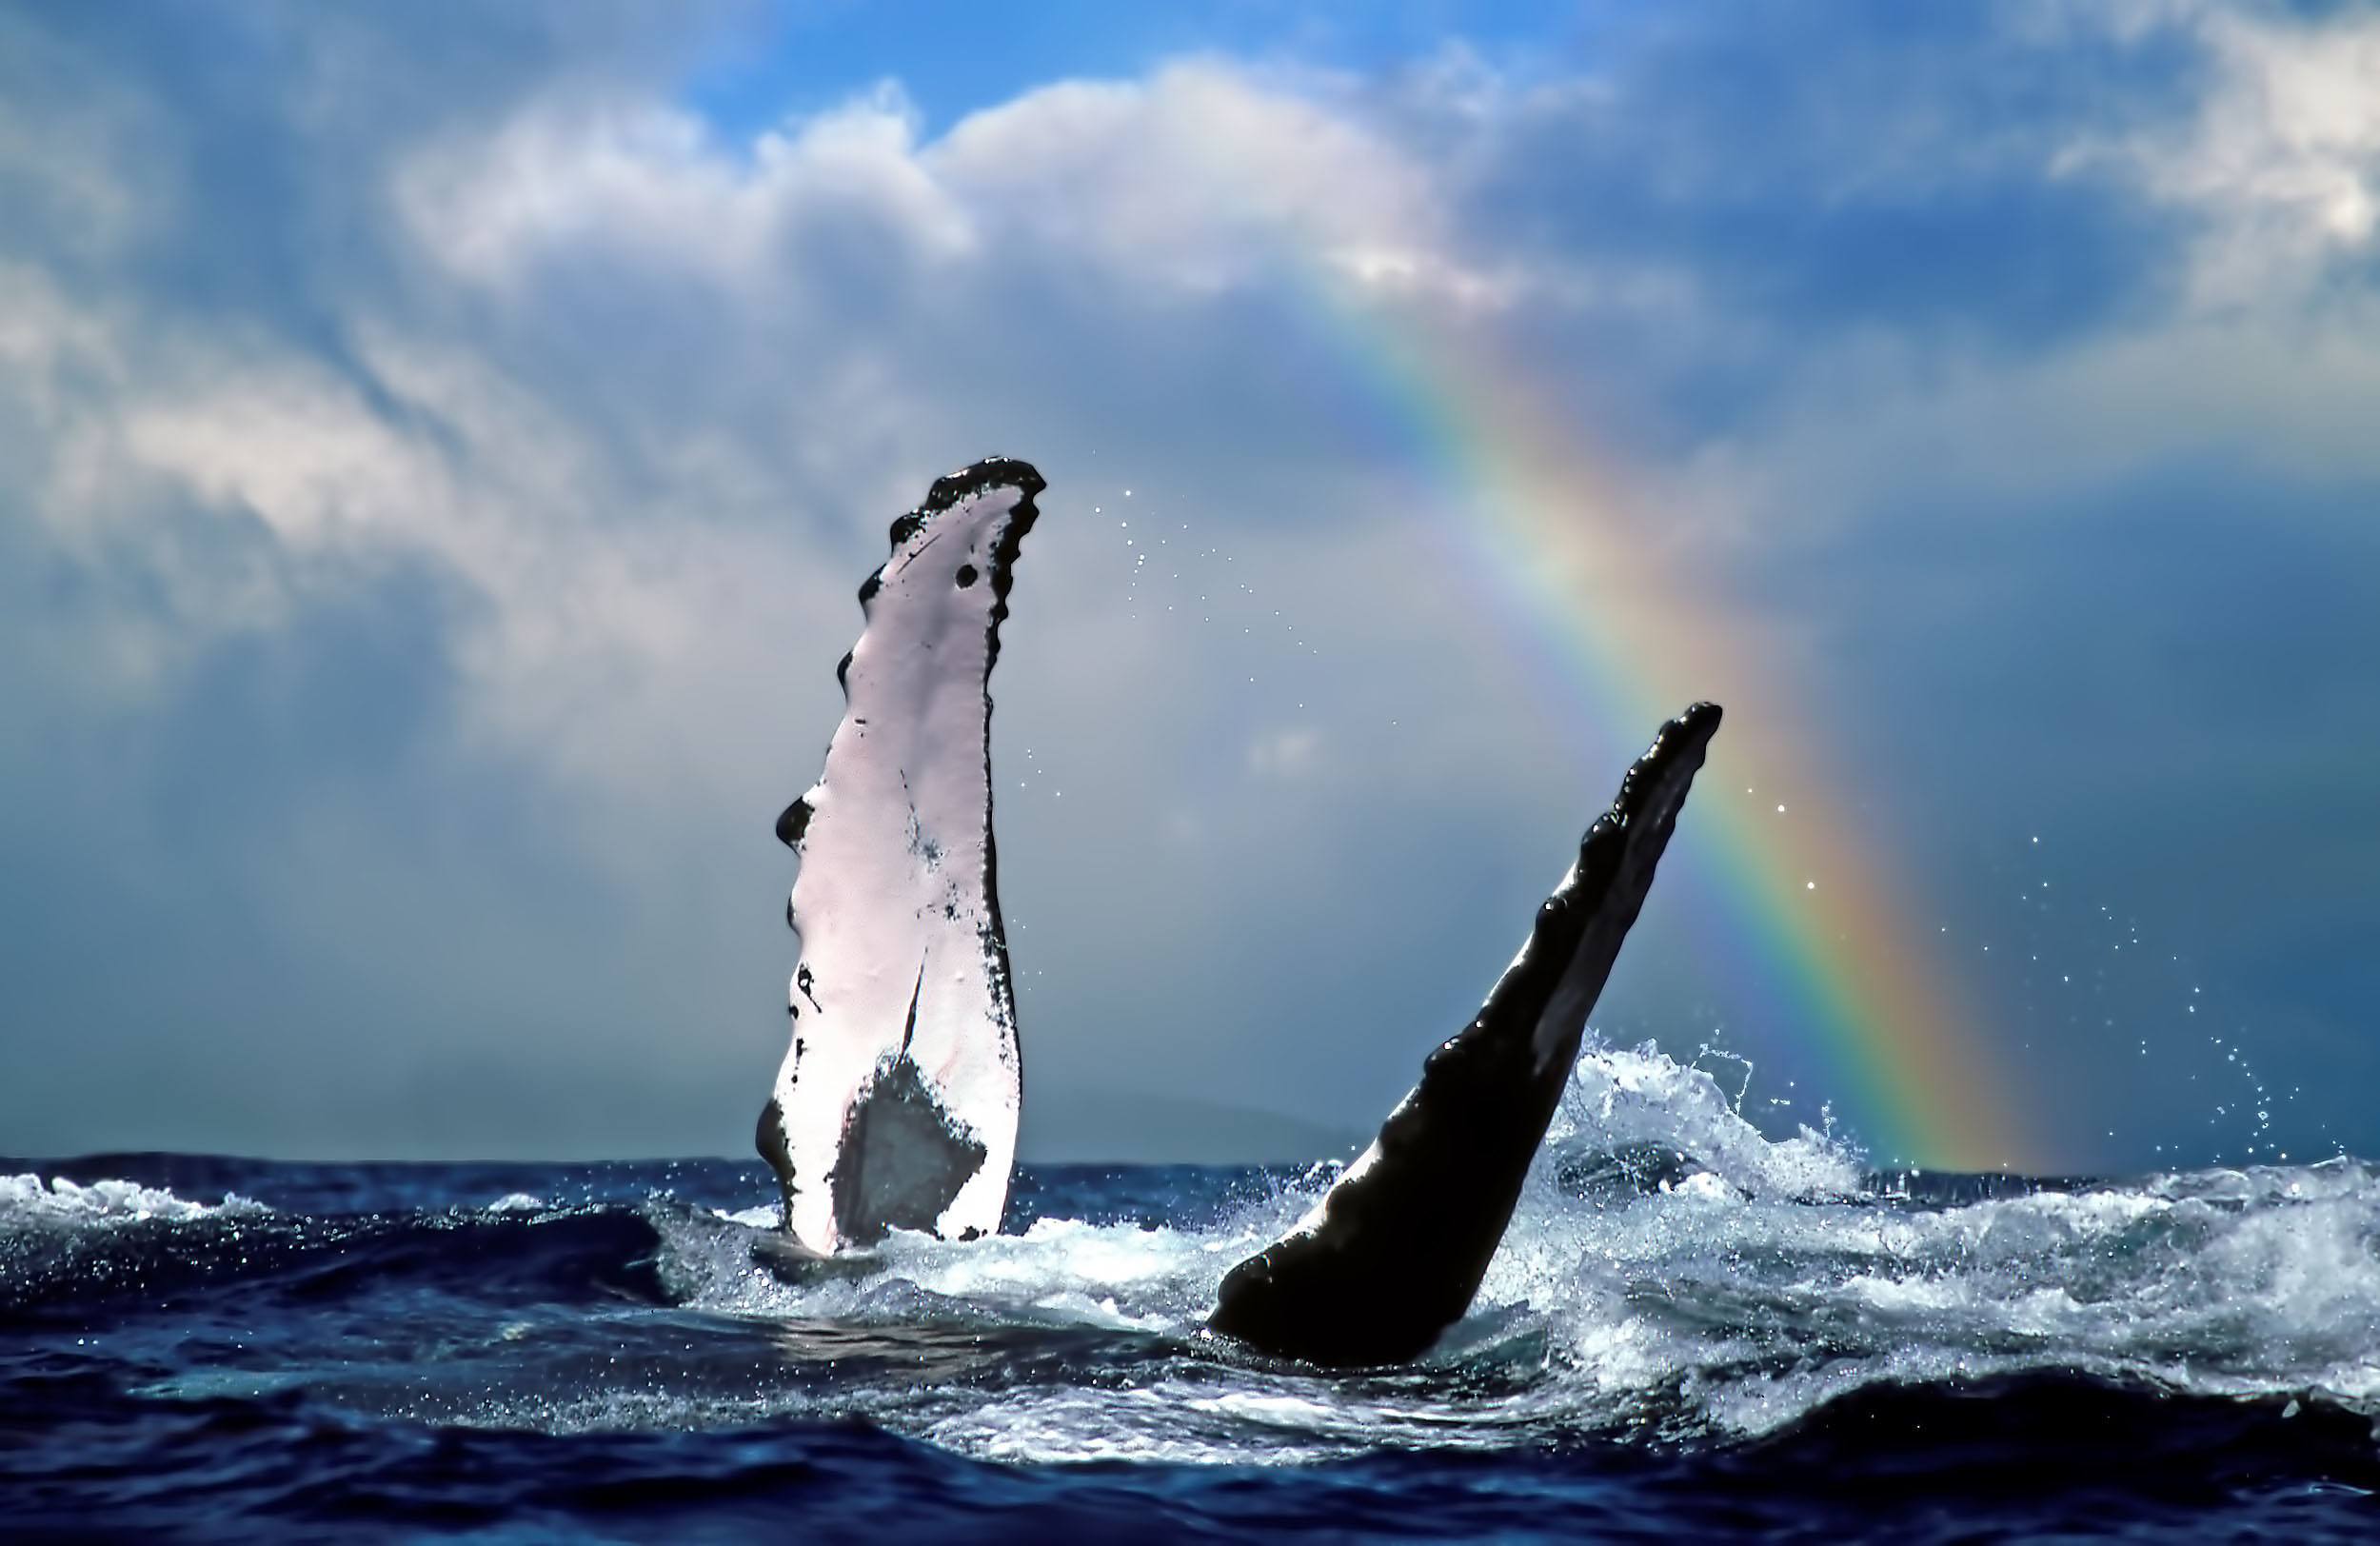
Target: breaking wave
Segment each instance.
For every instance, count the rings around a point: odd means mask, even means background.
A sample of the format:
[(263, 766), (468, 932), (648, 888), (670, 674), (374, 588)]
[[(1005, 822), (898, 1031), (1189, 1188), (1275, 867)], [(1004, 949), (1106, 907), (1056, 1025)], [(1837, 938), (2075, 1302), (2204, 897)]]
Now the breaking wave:
[(1004, 1233), (967, 1244), (898, 1235), (874, 1254), (820, 1266), (779, 1259), (765, 1172), (725, 1160), (664, 1166), (315, 1167), (151, 1156), (85, 1161), (0, 1178), (0, 1431), (21, 1440), (0, 1481), (50, 1475), (62, 1401), (137, 1427), (227, 1410), (387, 1427), (622, 1444), (766, 1432), (808, 1454), (827, 1435), (883, 1434), (904, 1476), (928, 1454), (1032, 1467), (1130, 1460), (1242, 1475), (1287, 1466), (1544, 1462), (1770, 1469), (1777, 1487), (1819, 1450), (1839, 1480), (1846, 1422), (1889, 1456), (1917, 1434), (1967, 1434), (1954, 1457), (2090, 1443), (2083, 1417), (2203, 1474), (2210, 1455), (2295, 1455), (2324, 1487), (2380, 1488), (2370, 1437), (2380, 1408), (2380, 1170), (2355, 1160), (2081, 1181), (1875, 1175), (1836, 1137), (1763, 1138), (1713, 1076), (1651, 1049), (1589, 1048), (1472, 1312), (1414, 1366), (1332, 1377), (1256, 1356), (1202, 1331), (1222, 1274), (1299, 1215), (1336, 1177), (1336, 1160), (1299, 1170), (1061, 1167), (1023, 1172)]

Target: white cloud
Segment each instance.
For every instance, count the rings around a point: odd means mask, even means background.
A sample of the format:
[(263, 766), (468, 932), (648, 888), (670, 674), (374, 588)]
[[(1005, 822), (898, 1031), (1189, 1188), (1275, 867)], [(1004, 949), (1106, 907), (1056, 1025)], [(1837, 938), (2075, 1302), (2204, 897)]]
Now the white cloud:
[(1027, 92), (1007, 105), (971, 115), (930, 150), (930, 166), (979, 208), (1051, 250), (1100, 258), (1119, 271), (1200, 290), (1277, 275), (1283, 263), (1320, 260), (1353, 273), (1434, 271), (1449, 266), (1435, 174), (1356, 118), (1218, 60), (1173, 64), (1138, 82), (1061, 84)]
[(53, 432), (62, 426), (68, 410), (65, 393), (69, 374), (82, 373), (102, 381), (120, 379), (123, 366), (110, 329), (96, 314), (67, 300), (49, 271), (28, 264), (0, 262), (0, 367), (8, 372), (0, 380), (12, 386), (43, 429)]
[(1949, 488), (1970, 508), (2025, 509), (2106, 488), (2176, 458), (2217, 456), (2282, 479), (2380, 479), (2380, 441), (2370, 432), (2370, 406), (2380, 397), (2380, 300), (2351, 296), (2313, 313), (2198, 315), (2018, 358), (1950, 354), (1877, 338), (1814, 353), (1765, 412), (1698, 445), (1690, 455), (1646, 471), (1659, 504), (1697, 522), (1697, 530), (1740, 551), (1842, 541), (1847, 529), (1900, 520)]
[(541, 265), (601, 255), (693, 274), (746, 293), (799, 290), (812, 248), (873, 234), (892, 243), (899, 260), (926, 265), (967, 259), (990, 240), (1023, 242), (1054, 263), (1095, 265), (1132, 281), (1204, 292), (1319, 268), (1392, 292), (1436, 291), (1477, 304), (1505, 299), (1514, 280), (1474, 271), (1454, 249), (1438, 169), (1407, 153), (1350, 109), (1219, 59), (1168, 64), (1141, 81), (1062, 81), (965, 117), (938, 141), (920, 143), (916, 110), (891, 84), (813, 118), (788, 122), (742, 146), (724, 144), (685, 112), (652, 104), (594, 106), (565, 98), (532, 105), (489, 138), (463, 135), (409, 158), (396, 182), (397, 206), (423, 245), (454, 274), (481, 284), (516, 285)]
[(747, 147), (724, 146), (692, 115), (658, 102), (587, 104), (566, 96), (530, 106), (491, 134), (465, 130), (405, 160), (394, 188), (396, 206), (434, 259), (464, 279), (498, 285), (521, 284), (542, 262), (588, 257), (685, 269), (737, 289), (780, 288), (799, 277), (796, 260), (803, 241), (847, 240), (859, 229), (883, 235), (905, 257), (928, 261), (965, 254), (976, 240), (967, 217), (918, 163), (916, 113), (894, 87), (886, 86), (831, 111), (762, 133)]
[[(1229, 1098), (1231, 1070), (1326, 1053), (1279, 1048), (1262, 992), (1244, 1023), (1184, 1023), (1216, 998), (1167, 989), (1279, 947), (1278, 919), (1306, 907), (1315, 937), (1281, 982), (1383, 981), (1380, 928), (1434, 931), (1438, 900), (1364, 929), (1339, 928), (1349, 892), (1408, 884), (1443, 855), (1528, 846), (1524, 886), (1608, 786), (1581, 777), (1563, 663), (1538, 664), (1418, 530), (1449, 513), (1390, 396), (1448, 389), (1422, 350), (1407, 382), (1331, 350), (1313, 292), (1392, 322), (1421, 310), (1472, 368), (1536, 402), (1502, 346), (1519, 338), (1557, 364), (1540, 397), (1686, 418), (1597, 486), (1640, 490), (1680, 568), (1899, 518), (1924, 491), (1955, 488), (1975, 505), (2048, 500), (2215, 443), (2292, 469), (2380, 476), (2362, 406), (2380, 395), (2380, 330), (2369, 297), (2171, 313), (2153, 298), (2032, 351), (1894, 321), (1814, 330), (1682, 239), (1636, 244), (1505, 210), (1481, 192), (1509, 171), (1562, 173), (1563, 133), (1637, 134), (1662, 207), (1740, 198), (1775, 168), (1730, 145), (1667, 146), (1644, 101), (1604, 79), (1508, 82), (1473, 58), (1404, 81), (1359, 83), (1199, 57), (1126, 80), (1035, 86), (929, 138), (897, 87), (734, 141), (657, 91), (558, 78), (486, 119), (390, 123), (379, 152), (296, 187), (293, 229), (392, 234), (368, 267), (311, 239), (290, 318), (246, 314), (76, 254), (170, 244), (205, 190), (159, 188), (110, 150), (43, 197), (59, 240), (0, 265), (0, 446), (48, 540), (92, 574), (131, 565), (97, 654), (119, 704), (170, 704), (183, 668), (228, 635), (267, 635), (405, 575), (427, 574), (457, 602), (436, 629), (466, 749), (497, 752), (533, 797), (603, 814), (572, 836), (637, 898), (694, 887), (724, 824), (754, 838), (809, 775), (837, 708), (830, 666), (859, 627), (852, 588), (927, 475), (993, 447), (1036, 458), (1053, 477), (1002, 666), (1002, 806), (1003, 869), (1043, 1051), (1088, 1067), (1118, 1022), (1142, 1026), (1153, 1076)], [(2224, 63), (2184, 134), (2092, 145), (2155, 195), (2210, 212), (2209, 277), (2315, 271), (2371, 244), (2371, 26), (2290, 24), (2175, 11)], [(1933, 189), (1973, 169), (1902, 149), (1835, 157), (1871, 128), (1849, 102), (1816, 155), (1822, 204), (1903, 176)], [(1128, 484), (1142, 543), (1192, 525), (1204, 550), (1140, 570), (1112, 517)], [(337, 863), (362, 868), (386, 833), (344, 807)], [(1377, 1088), (1341, 1091), (1339, 1115), (1362, 1120), (1408, 1071), (1382, 1052)], [(717, 906), (772, 929), (774, 870)], [(1648, 405), (1647, 372), (1685, 379), (1719, 410)], [(773, 935), (723, 969), (763, 984), (780, 967)], [(1803, 661), (1805, 618), (1760, 620), (1773, 652)], [(1626, 324), (1608, 349), (1573, 345), (1585, 316)]]
[[(1680, 349), (1772, 350), (1766, 318), (1731, 314), (1691, 263), (1526, 250), (1462, 205), (1522, 124), (1618, 99), (1604, 79), (1506, 81), (1472, 57), (1414, 75), (1400, 103), (1336, 79), (1192, 58), (1137, 79), (1036, 87), (924, 140), (916, 109), (890, 84), (735, 145), (668, 102), (560, 82), (507, 115), (393, 148), (385, 194), (424, 266), (417, 306), (330, 292), (347, 345), (338, 363), (211, 319), (77, 302), (41, 267), (0, 268), (0, 370), (41, 440), (42, 511), (68, 542), (126, 542), (146, 504), (172, 494), (264, 532), (280, 562), (187, 566), (162, 545), (156, 559), (191, 635), (265, 627), (388, 563), (425, 565), (475, 599), (452, 644), (478, 728), (622, 779), (688, 730), (698, 662), (764, 676), (789, 610), (819, 639), (847, 628), (847, 592), (885, 511), (914, 497), (916, 473), (961, 458), (983, 423), (1025, 426), (1031, 454), (1076, 452), (1064, 400), (1017, 406), (1027, 386), (947, 371), (940, 352), (956, 325), (1015, 339), (1028, 376), (1041, 335), (1090, 342), (1153, 377), (1221, 290), (1268, 294), (1294, 311), (1319, 284), (1385, 308), (1439, 303), (1442, 327), (1486, 308), (1507, 331), (1557, 333), (1586, 306), (1637, 313)], [(2225, 435), (2271, 457), (2361, 469), (2374, 453), (2351, 406), (2370, 399), (2380, 357), (2328, 320), (2164, 319), (2024, 357), (1974, 354), (1870, 329), (1807, 345), (1767, 402), (1635, 477), (1676, 501), (1676, 540), (1758, 545), (1872, 517), (1912, 482), (1946, 476), (2023, 498)], [(2224, 68), (2189, 137), (2120, 147), (2157, 193), (2226, 210), (2239, 228), (2329, 252), (2371, 237), (2368, 180), (2380, 109), (2353, 86), (2380, 53), (2380, 21), (2283, 24), (2186, 9), (2138, 24), (2194, 27)], [(704, 340), (684, 377), (697, 390), (783, 395), (776, 409), (712, 423), (684, 412), (668, 381), (595, 377), (539, 325), (581, 333), (625, 294), (638, 303), (619, 341), (628, 350), (684, 334)], [(1040, 315), (1003, 317), (1018, 274), (1092, 273), (1126, 304), (1042, 287)], [(1324, 446), (1257, 474), (1276, 493), (1345, 482), (1344, 465)], [(1319, 743), (1296, 731), (1247, 741), (1250, 770), (1284, 776), (1311, 766)], [(1624, 385), (1628, 362), (1586, 359), (1579, 379)], [(473, 318), (493, 318), (504, 338), (472, 337)]]
[(2140, 131), (2113, 141), (2085, 136), (2068, 150), (2060, 165), (2071, 168), (2111, 161), (2131, 167), (2154, 197), (2201, 209), (2211, 225), (2195, 256), (2194, 290), (2202, 305), (2224, 307), (2272, 303), (2276, 286), (2292, 297), (2335, 261), (2369, 258), (2380, 222), (2380, 12), (2351, 7), (2318, 19), (2199, 4), (2172, 4), (2118, 19), (2132, 40), (2178, 29), (2195, 39), (2212, 69), (2213, 83), (2184, 132)]
[[(0, 406), (13, 399), (37, 432), (35, 460), (18, 467), (57, 543), (92, 564), (130, 555), (155, 581), (109, 615), (92, 685), (144, 699), (172, 687), (168, 673), (226, 635), (278, 628), (306, 605), (333, 604), (377, 583), (390, 565), (423, 565), (467, 597), (452, 658), (468, 684), (466, 728), (532, 758), (550, 774), (612, 792), (707, 782), (718, 763), (686, 750), (703, 734), (731, 743), (752, 683), (776, 673), (773, 615), (849, 605), (849, 577), (822, 574), (783, 536), (701, 520), (704, 493), (751, 475), (736, 456), (700, 446), (672, 463), (669, 519), (648, 518), (598, 438), (467, 352), (371, 326), (356, 332), (358, 380), (288, 349), (267, 349), (186, 326), (134, 325), (64, 301), (55, 285), (19, 268), (0, 274)], [(235, 562), (193, 551), (160, 511), (171, 500), (216, 512)], [(240, 530), (262, 531), (267, 549), (228, 542)]]
[[(1455, 337), (1482, 309), (1507, 330), (1557, 332), (1588, 307), (1638, 314), (1680, 350), (1773, 348), (1765, 319), (1730, 313), (1691, 263), (1521, 249), (1461, 201), (1553, 118), (1621, 99), (1606, 79), (1507, 81), (1475, 58), (1451, 56), (1395, 89), (1200, 57), (1127, 81), (1053, 83), (965, 117), (936, 140), (892, 84), (733, 144), (665, 100), (560, 81), (507, 115), (393, 145), (385, 193), (422, 263), (423, 305), (348, 298), (339, 364), (209, 319), (76, 303), (39, 267), (0, 270), (0, 367), (42, 437), (45, 515), (71, 542), (133, 542), (144, 505), (171, 494), (262, 531), (274, 560), (190, 565), (162, 544), (155, 559), (190, 637), (268, 626), (388, 564), (425, 565), (473, 599), (451, 644), (475, 729), (617, 783), (672, 761), (665, 749), (735, 718), (730, 693), (687, 692), (687, 677), (765, 679), (794, 614), (805, 639), (837, 640), (884, 512), (914, 497), (917, 472), (960, 459), (984, 422), (1024, 426), (1030, 455), (1075, 454), (1065, 386), (1021, 408), (1021, 386), (948, 371), (941, 353), (954, 325), (1015, 339), (1031, 376), (1041, 336), (1090, 342), (1152, 375), (1221, 291), (1264, 293), (1298, 310), (1319, 284), (1361, 307), (1434, 306)], [(1946, 476), (2025, 498), (2226, 434), (2271, 456), (2357, 468), (2373, 454), (2350, 405), (2368, 400), (2380, 362), (2349, 333), (2240, 320), (2173, 320), (2020, 358), (1969, 354), (1872, 329), (1806, 346), (1768, 402), (1635, 478), (1674, 503), (1673, 540), (1760, 546), (1873, 517), (1912, 483)], [(2131, 141), (2122, 151), (2161, 194), (2279, 220), (2327, 249), (2371, 234), (2358, 191), (2380, 109), (2350, 89), (2380, 41), (2380, 24), (2299, 26), (2186, 10), (2140, 25), (2194, 27), (2225, 67), (2189, 141)], [(667, 380), (596, 376), (555, 343), (626, 296), (636, 304), (618, 342), (631, 351), (681, 335), (703, 340), (684, 377), (696, 392), (783, 394), (777, 409), (712, 422), (684, 410)], [(1248, 728), (1248, 768), (1282, 778), (1313, 766), (1319, 738)], [(1346, 476), (1321, 446), (1257, 473), (1277, 502)], [(1007, 316), (1018, 274), (1089, 274), (1109, 298), (1040, 288), (1041, 314)], [(1626, 362), (1587, 359), (1580, 378), (1624, 380)], [(506, 337), (473, 338), (471, 318), (491, 318)]]

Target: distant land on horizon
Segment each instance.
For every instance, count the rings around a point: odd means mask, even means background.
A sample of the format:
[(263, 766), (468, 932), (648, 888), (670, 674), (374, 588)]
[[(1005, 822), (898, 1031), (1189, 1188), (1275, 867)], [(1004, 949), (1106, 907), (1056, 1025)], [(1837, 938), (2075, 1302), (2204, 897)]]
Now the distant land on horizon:
[[(1040, 1089), (1024, 1107), (1019, 1159), (1024, 1164), (1280, 1164), (1350, 1158), (1370, 1140), (1371, 1135), (1277, 1113), (1207, 1100), (1134, 1091), (1077, 1086)], [(162, 1148), (96, 1150), (78, 1154), (0, 1156), (0, 1173), (89, 1169), (93, 1161), (170, 1157), (301, 1164), (557, 1164), (657, 1162), (702, 1156), (640, 1154), (540, 1156), (520, 1153), (442, 1157), (220, 1154)], [(707, 1157), (758, 1161), (746, 1149)], [(1050, 1114), (1059, 1112), (1061, 1136), (1052, 1136)]]
[[(1350, 1157), (1370, 1141), (1371, 1135), (1278, 1113), (1201, 1100), (1134, 1091), (1059, 1086), (1031, 1093), (1023, 1108), (1019, 1159), (1025, 1163), (1292, 1163)], [(1063, 1138), (1052, 1135), (1043, 1115), (1063, 1110)]]

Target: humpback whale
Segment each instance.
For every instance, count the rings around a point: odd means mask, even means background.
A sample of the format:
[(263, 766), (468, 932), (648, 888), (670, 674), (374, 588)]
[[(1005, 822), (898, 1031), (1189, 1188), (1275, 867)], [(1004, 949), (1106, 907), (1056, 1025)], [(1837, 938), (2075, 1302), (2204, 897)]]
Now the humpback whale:
[[(922, 505), (892, 523), (890, 557), (861, 587), (863, 633), (840, 668), (847, 704), (818, 782), (780, 817), (777, 835), (801, 856), (786, 918), (802, 941), (789, 1000), (794, 1038), (755, 1135), (781, 1183), (786, 1237), (767, 1252), (779, 1266), (817, 1262), (907, 1228), (962, 1239), (996, 1230), (1007, 1192), (1021, 1097), (1020, 1046), (997, 894), (991, 803), (988, 684), (1021, 544), (1044, 483), (1027, 463), (995, 457), (936, 481)], [(1224, 1277), (1208, 1328), (1263, 1352), (1335, 1369), (1414, 1358), (1465, 1313), (1497, 1249), (1577, 1056), (1586, 1022), (1644, 899), (1721, 711), (1699, 702), (1665, 725), (1581, 840), (1576, 857), (1476, 1018), (1427, 1058), (1418, 1083), (1388, 1117), (1378, 1138), (1302, 1219)]]

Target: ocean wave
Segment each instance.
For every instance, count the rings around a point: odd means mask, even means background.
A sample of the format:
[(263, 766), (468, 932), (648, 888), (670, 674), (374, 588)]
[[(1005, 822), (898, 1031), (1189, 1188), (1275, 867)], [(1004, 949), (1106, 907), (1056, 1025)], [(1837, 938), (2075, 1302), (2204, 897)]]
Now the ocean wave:
[(1760, 1137), (1709, 1076), (1650, 1050), (1590, 1049), (1474, 1311), (1414, 1368), (1330, 1378), (1250, 1356), (1201, 1332), (1222, 1273), (1301, 1211), (1331, 1177), (1327, 1166), (1186, 1225), (1041, 1217), (1015, 1234), (962, 1244), (898, 1234), (867, 1256), (786, 1274), (755, 1258), (773, 1215), (652, 1204), (662, 1284), (678, 1306), (773, 1329), (770, 1357), (785, 1370), (834, 1358), (946, 1373), (959, 1381), (802, 1378), (723, 1394), (569, 1405), (567, 1420), (735, 1422), (787, 1416), (864, 1420), (982, 1457), (1040, 1461), (1132, 1458), (1243, 1463), (1304, 1462), (1401, 1446), (1490, 1448), (1583, 1434), (1630, 1435), (1675, 1442), (1744, 1442), (1785, 1431), (1854, 1394), (2050, 1374), (2213, 1398), (2316, 1400), (2361, 1413), (2380, 1409), (2380, 1179), (2360, 1162), (2182, 1174), (1958, 1199), (1863, 1180), (1855, 1149), (1815, 1131), (1777, 1142)]
[(0, 1232), (123, 1224), (158, 1220), (184, 1221), (214, 1217), (252, 1215), (270, 1211), (259, 1202), (228, 1193), (212, 1205), (178, 1197), (169, 1189), (148, 1187), (129, 1180), (108, 1179), (80, 1183), (65, 1178), (27, 1173), (0, 1177)]
[(613, 1206), (530, 1210), (507, 1206), (311, 1217), (282, 1212), (236, 1198), (210, 1207), (126, 1182), (23, 1188), (25, 1206), (0, 1215), (0, 1322), (72, 1318), (129, 1305), (182, 1308), (195, 1314), (228, 1304), (246, 1314), (283, 1304), (360, 1303), (377, 1296), (409, 1306), (430, 1292), (494, 1308), (507, 1302), (569, 1304), (624, 1298), (658, 1301), (664, 1295), (650, 1268), (657, 1236), (639, 1210)]
[[(0, 1194), (0, 1310), (44, 1324), (146, 1315), (178, 1338), (219, 1322), (239, 1351), (156, 1382), (186, 1397), (300, 1387), (352, 1409), (441, 1424), (579, 1432), (856, 1421), (989, 1460), (1309, 1463), (1407, 1449), (1487, 1451), (1605, 1438), (1704, 1448), (1761, 1443), (1805, 1429), (1843, 1402), (2016, 1379), (2074, 1379), (2106, 1390), (2380, 1417), (2380, 1170), (2360, 1161), (2185, 1172), (2090, 1183), (1868, 1178), (1855, 1149), (1826, 1132), (1765, 1139), (1709, 1073), (1643, 1048), (1588, 1049), (1473, 1311), (1414, 1366), (1330, 1377), (1254, 1355), (1202, 1330), (1223, 1273), (1308, 1207), (1336, 1166), (1262, 1177), (1088, 1173), (1027, 1184), (1043, 1201), (1002, 1236), (961, 1243), (898, 1233), (875, 1250), (820, 1265), (783, 1261), (762, 1175), (722, 1168), (724, 1195), (680, 1196), (687, 1171), (617, 1199), (553, 1205), (569, 1185), (558, 1175), (442, 1205), (322, 1216), (192, 1201), (130, 1181), (12, 1179)], [(269, 1356), (243, 1338), (263, 1316), (290, 1328)], [(425, 1196), (432, 1181), (411, 1172), (387, 1184)]]

